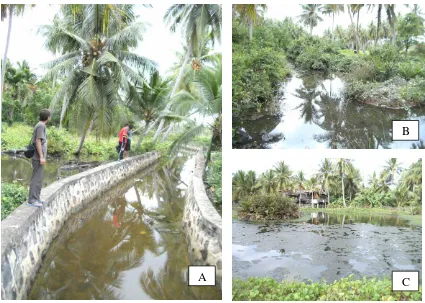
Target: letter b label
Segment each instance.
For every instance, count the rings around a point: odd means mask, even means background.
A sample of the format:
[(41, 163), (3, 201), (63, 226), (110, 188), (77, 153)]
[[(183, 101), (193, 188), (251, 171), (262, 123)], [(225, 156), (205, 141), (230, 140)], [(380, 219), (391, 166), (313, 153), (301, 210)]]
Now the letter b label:
[(393, 135), (392, 140), (395, 141), (418, 141), (419, 139), (419, 121), (417, 120), (396, 120), (392, 121), (392, 131)]

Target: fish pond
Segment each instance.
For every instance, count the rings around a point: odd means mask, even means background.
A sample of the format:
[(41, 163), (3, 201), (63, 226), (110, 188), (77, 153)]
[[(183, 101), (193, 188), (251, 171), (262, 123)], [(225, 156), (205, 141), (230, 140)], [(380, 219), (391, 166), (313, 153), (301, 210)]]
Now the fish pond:
[(281, 97), (276, 106), (275, 115), (266, 115), (253, 120), (234, 121), (234, 128), (238, 129), (239, 139), (233, 142), (234, 148), (311, 149), (341, 148), (346, 149), (404, 149), (424, 147), (423, 136), (421, 142), (415, 141), (392, 141), (392, 120), (420, 120), (420, 135), (425, 133), (425, 108), (415, 108), (395, 110), (343, 100), (344, 81), (336, 75), (325, 76), (315, 73), (303, 76), (295, 74), (291, 78), (284, 82), (282, 86)]
[(422, 228), (396, 215), (379, 215), (331, 214), (324, 211), (306, 214), (299, 219), (285, 222), (253, 223), (237, 220), (233, 220), (233, 242), (232, 246), (233, 264), (233, 277), (243, 279), (250, 277), (270, 277), (280, 281), (285, 280), (303, 282), (324, 280), (330, 283), (352, 274), (358, 278), (365, 276), (370, 277), (390, 277), (393, 270), (421, 270), (422, 264)]
[(221, 299), (221, 294), (214, 286), (202, 287), (188, 287), (187, 272), (190, 263), (187, 244), (180, 228), (186, 187), (195, 158), (177, 157), (163, 166), (154, 166), (127, 179), (70, 217), (52, 243), (43, 259), (41, 267), (30, 290), (29, 299), (140, 299), (178, 299), (182, 300), (197, 299)]

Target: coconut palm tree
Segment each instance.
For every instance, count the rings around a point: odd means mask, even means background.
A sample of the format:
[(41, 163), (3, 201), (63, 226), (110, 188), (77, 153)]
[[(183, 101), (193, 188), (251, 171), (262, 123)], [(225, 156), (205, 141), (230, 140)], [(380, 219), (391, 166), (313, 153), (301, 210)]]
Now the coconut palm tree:
[[(171, 94), (171, 98), (175, 95), (183, 77), (184, 71), (192, 55), (195, 48), (203, 47), (206, 36), (212, 44), (221, 40), (221, 6), (216, 4), (198, 4), (194, 5), (186, 4), (175, 4), (168, 9), (164, 17), (164, 21), (172, 32), (175, 32), (178, 27), (182, 27), (182, 32), (187, 45), (187, 51), (185, 59), (182, 64)], [(153, 139), (156, 140), (162, 131), (166, 119), (161, 119), (160, 123)]]
[(359, 25), (360, 11), (363, 6), (364, 8), (364, 4), (347, 4), (347, 10), (349, 14), (351, 23), (354, 27), (353, 17), (357, 14), (357, 18), (355, 35), (356, 41), (356, 51), (358, 54), (360, 45), (359, 38)]
[[(2, 64), (1, 79), (1, 86), (3, 90), (6, 68), (8, 50), (10, 42), (10, 37), (12, 28), (12, 24), (13, 16), (18, 16), (23, 15), (26, 5), (24, 4), (1, 4), (1, 21), (3, 22), (5, 18), (9, 19), (8, 29), (5, 48)], [(31, 7), (35, 6), (36, 5), (31, 5)]]
[[(196, 113), (204, 118), (214, 121), (207, 124), (212, 133), (211, 139), (207, 153), (207, 161), (209, 161), (211, 152), (213, 146), (221, 146), (221, 131), (222, 77), (222, 68), (221, 59), (216, 61), (215, 66), (205, 67), (193, 75), (193, 80), (190, 85), (190, 92), (184, 90), (175, 95), (172, 100), (175, 112), (182, 112), (184, 108), (189, 110), (192, 114)], [(180, 136), (177, 140), (173, 142), (170, 148), (171, 153), (175, 153), (183, 145), (191, 141), (196, 136), (203, 132), (206, 127), (203, 123), (191, 127)]]
[(321, 4), (301, 4), (301, 6), (303, 10), (302, 14), (298, 16), (301, 22), (302, 23), (310, 28), (310, 35), (312, 35), (313, 28), (318, 25), (318, 22), (323, 20), (320, 15), (322, 8), (323, 8)]
[(255, 171), (248, 171), (246, 174), (244, 171), (238, 170), (234, 175), (232, 179), (232, 201), (239, 201), (242, 197), (253, 194), (258, 191), (262, 187), (258, 183)]
[(397, 158), (392, 158), (386, 161), (386, 166), (384, 166), (384, 170), (382, 172), (382, 176), (381, 176), (384, 182), (389, 184), (393, 184), (395, 180), (395, 176), (401, 165)]
[(335, 166), (335, 172), (336, 174), (339, 178), (341, 182), (341, 185), (342, 195), (344, 207), (346, 207), (345, 196), (345, 192), (344, 179), (346, 178), (348, 170), (349, 170), (350, 161), (349, 159), (341, 158), (337, 161), (337, 162)]
[(296, 175), (294, 177), (294, 181), (295, 185), (298, 190), (299, 198), (298, 197), (299, 206), (301, 206), (300, 203), (301, 199), (300, 194), (301, 194), (301, 190), (303, 190), (305, 185), (306, 181), (303, 171), (298, 171)]
[(351, 203), (353, 197), (359, 189), (359, 185), (360, 185), (362, 179), (361, 176), (360, 171), (353, 166), (352, 163), (349, 163), (348, 167), (346, 180), (345, 187), (345, 192), (349, 192), (349, 199)]
[(281, 190), (284, 190), (289, 183), (290, 183), (291, 179), (292, 172), (290, 171), (289, 166), (284, 163), (284, 161), (281, 161), (274, 166), (274, 170), (278, 181), (278, 185)]
[(276, 177), (275, 172), (272, 170), (267, 170), (267, 171), (261, 174), (260, 177), (259, 182), (261, 185), (265, 193), (269, 194), (273, 193), (276, 189), (278, 181)]
[(136, 148), (137, 149), (140, 145), (149, 128), (151, 123), (164, 114), (164, 112), (168, 105), (171, 88), (169, 81), (165, 80), (162, 80), (158, 72), (155, 72), (151, 77), (149, 83), (142, 83), (142, 86), (131, 86), (128, 98), (128, 102), (133, 112), (140, 117), (145, 123), (144, 129), (139, 138)]
[(321, 163), (319, 169), (319, 173), (318, 171), (321, 180), (322, 186), (322, 188), (326, 191), (328, 198), (328, 204), (329, 206), (330, 198), (330, 194), (329, 189), (330, 185), (329, 182), (329, 178), (332, 176), (333, 170), (332, 162), (329, 159), (325, 158)]
[(377, 5), (377, 23), (376, 40), (378, 36), (379, 38), (379, 30), (381, 25), (382, 15), (382, 10), (384, 10), (387, 16), (388, 23), (389, 23), (391, 28), (392, 34), (392, 43), (394, 47), (396, 43), (397, 33), (397, 16), (395, 12), (395, 4), (368, 4), (369, 8), (372, 9)]
[(344, 5), (342, 4), (325, 4), (323, 8), (322, 14), (331, 15), (332, 13), (332, 39), (335, 39), (334, 34), (334, 19), (335, 13), (337, 16), (340, 12), (344, 12)]
[[(151, 60), (128, 51), (128, 47), (136, 47), (142, 36), (144, 29), (143, 23), (117, 24), (113, 26), (111, 21), (107, 34), (100, 28), (89, 39), (89, 34), (85, 31), (81, 33), (81, 28), (75, 29), (68, 18), (60, 19), (56, 16), (52, 25), (45, 25), (40, 28), (40, 32), (46, 40), (46, 47), (54, 53), (62, 53), (60, 57), (46, 64), (49, 70), (42, 79), (47, 80), (53, 80), (61, 77), (65, 78), (51, 102), (52, 110), (59, 100), (64, 100), (62, 110), (65, 114), (69, 108), (75, 111), (73, 116), (75, 125), (80, 126), (81, 138), (76, 154), (80, 153), (86, 136), (90, 128), (94, 128), (98, 134), (107, 135), (111, 134), (111, 117), (118, 104), (122, 102), (121, 96), (128, 95), (131, 84), (142, 85), (147, 81), (134, 68), (149, 74), (153, 73), (156, 69), (156, 64)], [(91, 10), (83, 10), (80, 23), (89, 24), (93, 18)], [(96, 16), (101, 19), (102, 14)], [(88, 24), (87, 29), (91, 28)]]
[(262, 21), (264, 17), (264, 14), (267, 10), (267, 5), (265, 4), (233, 4), (233, 9), (234, 13), (238, 14), (243, 21), (247, 23), (249, 32), (249, 40), (252, 40), (253, 32), (253, 28), (254, 26)]

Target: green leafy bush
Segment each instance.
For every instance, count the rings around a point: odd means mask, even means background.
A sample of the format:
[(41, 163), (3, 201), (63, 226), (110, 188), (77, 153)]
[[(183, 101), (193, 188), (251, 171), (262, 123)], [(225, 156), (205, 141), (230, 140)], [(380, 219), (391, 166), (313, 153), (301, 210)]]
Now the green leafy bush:
[[(272, 22), (268, 22), (261, 27), (256, 28), (252, 42), (248, 38), (248, 33), (245, 26), (238, 21), (233, 21), (233, 27), (232, 38), (233, 42), (232, 71), (232, 100), (233, 114), (236, 115), (242, 114), (246, 116), (247, 112), (259, 112), (267, 108), (268, 104), (274, 99), (278, 91), (279, 86), (290, 72), (282, 49), (288, 37), (280, 36), (276, 33), (285, 31), (283, 27), (277, 25)], [(281, 37), (276, 40), (272, 37)]]
[(418, 76), (417, 77), (408, 82), (409, 83), (405, 86), (401, 87), (400, 92), (401, 97), (407, 101), (408, 101), (420, 104), (424, 104), (425, 102), (425, 78)]
[(210, 186), (214, 194), (217, 203), (220, 204), (222, 203), (222, 153), (220, 152), (214, 152), (211, 156), (211, 161), (210, 161), (206, 170), (206, 181)]
[(246, 282), (235, 278), (233, 282), (232, 300), (237, 301), (336, 301), (421, 301), (422, 297), (422, 287), (420, 286), (418, 292), (392, 292), (392, 281), (386, 278), (382, 279), (370, 278), (365, 277), (360, 280), (355, 280), (352, 275), (330, 284), (323, 282), (309, 283), (284, 281), (280, 283), (271, 278), (249, 278)]
[(11, 212), (18, 207), (24, 202), (28, 200), (28, 190), (21, 185), (9, 183), (1, 183), (1, 220), (5, 219)]
[(425, 63), (421, 60), (408, 60), (410, 61), (406, 61), (399, 63), (398, 68), (398, 72), (404, 79), (408, 80), (412, 79), (416, 77), (425, 77)]
[(242, 219), (253, 220), (268, 220), (283, 219), (298, 218), (300, 215), (299, 207), (292, 198), (285, 196), (281, 194), (257, 194), (253, 195), (244, 197), (241, 203), (241, 208), (239, 215)]

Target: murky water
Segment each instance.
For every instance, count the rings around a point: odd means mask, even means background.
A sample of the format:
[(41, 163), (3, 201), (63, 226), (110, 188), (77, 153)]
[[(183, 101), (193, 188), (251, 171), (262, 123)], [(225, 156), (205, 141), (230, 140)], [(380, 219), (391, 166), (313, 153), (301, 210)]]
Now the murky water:
[[(27, 158), (15, 157), (7, 155), (1, 155), (1, 172), (2, 182), (19, 183), (25, 186), (29, 186), (32, 173), (32, 160)], [(49, 157), (46, 164), (43, 182), (43, 186), (45, 187), (56, 181), (60, 178), (64, 178), (78, 173), (82, 171), (77, 169), (71, 170), (67, 170), (61, 169), (64, 163), (70, 160), (75, 160), (77, 159), (54, 158)], [(80, 161), (95, 161), (95, 158), (85, 158)]]
[(154, 167), (127, 180), (90, 204), (81, 211), (72, 216), (63, 227), (59, 235), (53, 242), (48, 251), (30, 292), (29, 299), (187, 299), (221, 299), (221, 293), (214, 287), (188, 287), (187, 272), (190, 263), (185, 239), (180, 229), (186, 186), (194, 160), (180, 157), (162, 168)]
[[(283, 84), (284, 93), (280, 105), (280, 116), (266, 116), (253, 121), (244, 121), (236, 124), (244, 129), (251, 137), (246, 146), (250, 146), (254, 141), (257, 147), (264, 148), (295, 148), (322, 149), (327, 148), (366, 149), (383, 148), (410, 149), (414, 143), (418, 148), (421, 143), (417, 141), (392, 141), (392, 120), (419, 120), (421, 137), (423, 146), (425, 130), (425, 109), (391, 110), (368, 105), (361, 105), (354, 102), (344, 101), (342, 94), (344, 83), (340, 78), (334, 76), (326, 79), (316, 73), (308, 76), (294, 76)], [(245, 146), (238, 146), (239, 149)]]
[(268, 276), (278, 280), (301, 281), (319, 281), (323, 278), (329, 283), (354, 273), (355, 277), (371, 276), (375, 277), (390, 276), (393, 270), (421, 270), (422, 265), (422, 231), (421, 227), (411, 225), (409, 221), (402, 219), (395, 215), (338, 215), (319, 212), (305, 215), (299, 220), (288, 222), (261, 224), (249, 223), (237, 220), (233, 220), (233, 276), (244, 280), (251, 276), (260, 277)]

